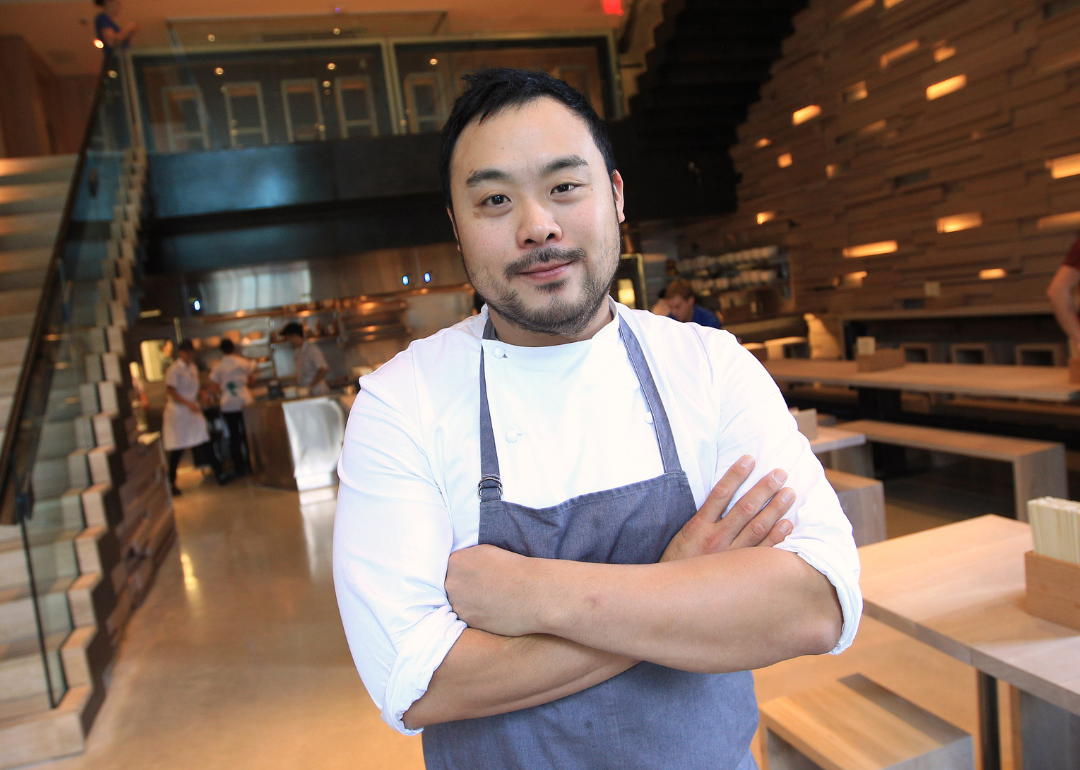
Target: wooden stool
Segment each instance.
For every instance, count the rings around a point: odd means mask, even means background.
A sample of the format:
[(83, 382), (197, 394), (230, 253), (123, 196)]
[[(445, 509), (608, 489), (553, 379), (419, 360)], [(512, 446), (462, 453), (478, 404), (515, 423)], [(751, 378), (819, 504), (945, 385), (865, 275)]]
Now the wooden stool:
[(836, 470), (825, 468), (826, 478), (836, 493), (843, 510), (852, 525), (853, 535), (856, 543), (859, 547), (887, 539), (886, 529), (885, 506), (883, 483), (878, 480)]
[(860, 675), (856, 674), (843, 679), (770, 701), (759, 706), (767, 744), (767, 770), (934, 770), (974, 770), (974, 752), (972, 736)]

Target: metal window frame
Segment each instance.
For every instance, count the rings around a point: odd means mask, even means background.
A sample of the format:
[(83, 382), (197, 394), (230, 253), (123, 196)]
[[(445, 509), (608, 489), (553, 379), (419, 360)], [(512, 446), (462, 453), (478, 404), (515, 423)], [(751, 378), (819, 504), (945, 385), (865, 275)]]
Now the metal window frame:
[[(162, 96), (165, 115), (166, 130), (170, 152), (180, 152), (176, 145), (178, 140), (190, 140), (196, 138), (201, 140), (203, 150), (209, 149), (208, 121), (202, 93), (197, 85), (187, 84), (189, 85), (172, 85), (162, 88)], [(172, 117), (170, 95), (186, 92), (193, 94), (200, 126), (200, 131), (178, 131), (174, 129), (174, 124)]]
[[(228, 82), (222, 85), (221, 90), (224, 97), (226, 109), (226, 115), (231, 147), (235, 148), (246, 146), (238, 142), (241, 136), (255, 135), (261, 137), (264, 146), (269, 144), (269, 134), (266, 115), (265, 105), (260, 81), (242, 81), (240, 82)], [(235, 119), (233, 113), (231, 90), (241, 88), (254, 88), (257, 103), (260, 123), (258, 127), (238, 128), (234, 125)]]
[[(448, 115), (442, 73), (437, 71), (429, 72), (413, 72), (406, 75), (403, 81), (405, 95), (406, 115), (408, 122), (409, 133), (415, 134), (422, 133), (418, 124), (420, 120), (429, 121), (438, 118), (440, 125), (433, 130), (438, 131)], [(416, 103), (414, 85), (423, 80), (433, 80), (437, 93), (439, 111), (437, 115), (418, 117), (416, 109)]]
[[(378, 117), (375, 107), (373, 89), (370, 75), (343, 75), (335, 78), (335, 98), (338, 115), (341, 138), (349, 138), (349, 128), (354, 127), (358, 128), (363, 127), (370, 129), (371, 137), (379, 136)], [(369, 119), (348, 119), (346, 115), (343, 94), (345, 89), (343, 85), (351, 82), (364, 84), (363, 89), (366, 99)]]
[(280, 81), (280, 86), (282, 98), (282, 105), (286, 121), (287, 135), (289, 143), (296, 143), (295, 131), (288, 99), (290, 86), (302, 85), (310, 85), (312, 89), (311, 93), (315, 103), (317, 120), (318, 141), (325, 141), (326, 135), (325, 121), (320, 96), (321, 85), (316, 78), (295, 78)]

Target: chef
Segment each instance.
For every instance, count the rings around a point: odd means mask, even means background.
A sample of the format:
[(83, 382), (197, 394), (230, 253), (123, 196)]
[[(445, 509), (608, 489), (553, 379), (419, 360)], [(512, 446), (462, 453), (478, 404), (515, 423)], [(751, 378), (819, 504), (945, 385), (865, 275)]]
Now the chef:
[(282, 337), (290, 343), (294, 349), (294, 358), (297, 381), (298, 386), (308, 388), (310, 396), (321, 396), (330, 394), (329, 387), (325, 381), (329, 368), (324, 355), (315, 343), (305, 338), (303, 327), (299, 323), (291, 322), (282, 329)]
[(193, 462), (198, 463), (197, 454), (209, 461), (219, 484), (226, 481), (220, 464), (211, 446), (207, 423), (198, 400), (200, 385), (199, 372), (195, 362), (195, 352), (191, 340), (184, 340), (176, 347), (177, 357), (165, 372), (167, 399), (163, 414), (162, 440), (169, 459), (169, 481), (173, 496), (182, 494), (176, 485), (176, 474), (183, 451), (189, 448), (193, 450)]
[(356, 666), (385, 721), (405, 734), (421, 731), (428, 770), (479, 768), (750, 770), (757, 709), (750, 670), (803, 654), (838, 653), (852, 643), (861, 613), (858, 559), (848, 520), (768, 373), (729, 333), (631, 310), (607, 296), (618, 263), (624, 190), (602, 122), (582, 95), (543, 73), (495, 68), (474, 73), (444, 126), (441, 168), (447, 205), (470, 281), (487, 302), (482, 312), (411, 346), (363, 381), (346, 427), (334, 538), (334, 575), (341, 616)]

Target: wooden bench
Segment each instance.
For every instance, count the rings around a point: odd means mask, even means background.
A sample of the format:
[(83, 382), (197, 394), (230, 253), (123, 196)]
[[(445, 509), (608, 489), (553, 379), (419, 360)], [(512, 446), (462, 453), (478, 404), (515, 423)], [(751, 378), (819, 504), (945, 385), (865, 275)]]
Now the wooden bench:
[(769, 701), (759, 706), (765, 736), (768, 770), (886, 770), (975, 769), (973, 736), (856, 673), (843, 679)]
[(841, 429), (866, 434), (867, 441), (1010, 463), (1013, 469), (1014, 493), (1014, 508), (1017, 520), (1027, 521), (1027, 500), (1044, 496), (1068, 498), (1064, 444), (965, 432), (929, 427), (889, 423), (871, 420), (859, 420), (843, 424)]
[(887, 539), (886, 527), (884, 489), (881, 481), (841, 471), (825, 468), (826, 478), (836, 493), (842, 509), (851, 523), (855, 542), (859, 547)]

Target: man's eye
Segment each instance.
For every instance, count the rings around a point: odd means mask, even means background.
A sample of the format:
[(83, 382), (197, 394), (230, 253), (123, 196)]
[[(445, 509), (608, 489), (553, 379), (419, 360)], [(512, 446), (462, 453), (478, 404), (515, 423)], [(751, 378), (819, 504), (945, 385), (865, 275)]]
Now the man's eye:
[(499, 194), (494, 195), (486, 199), (485, 203), (498, 206), (508, 202), (509, 200), (506, 196)]
[(553, 191), (555, 193), (563, 193), (568, 192), (576, 188), (577, 185), (573, 183), (564, 183), (555, 187)]

